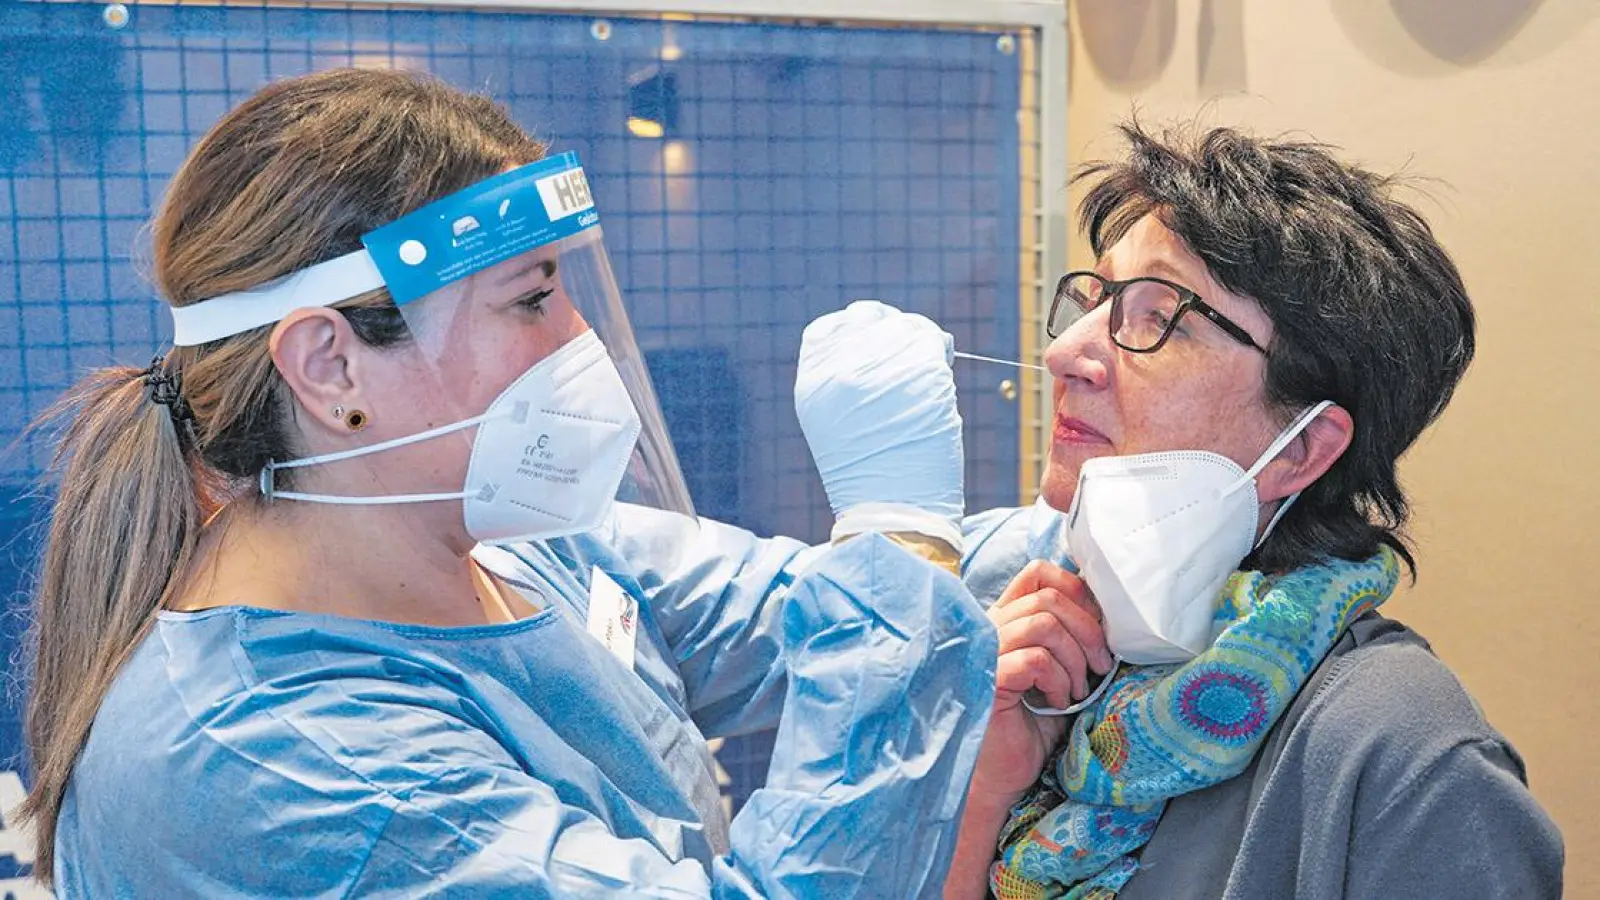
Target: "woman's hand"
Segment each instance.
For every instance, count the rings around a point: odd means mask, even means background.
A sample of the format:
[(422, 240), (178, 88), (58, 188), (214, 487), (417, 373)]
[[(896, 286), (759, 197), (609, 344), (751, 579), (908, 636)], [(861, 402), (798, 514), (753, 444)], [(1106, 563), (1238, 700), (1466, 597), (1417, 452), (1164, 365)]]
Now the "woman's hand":
[(995, 856), (998, 837), (1011, 808), (1033, 784), (1068, 727), (1069, 717), (1036, 715), (1022, 703), (1025, 692), (1039, 690), (1050, 705), (1061, 709), (1089, 695), (1090, 672), (1106, 674), (1113, 665), (1097, 606), (1085, 583), (1077, 576), (1044, 560), (1036, 560), (1024, 568), (987, 612), (999, 635), (996, 689), (992, 714), (971, 782), (955, 855), (946, 883), (946, 899), (987, 897), (988, 869)]
[(1031, 786), (1066, 729), (1069, 717), (1037, 715), (1021, 703), (1027, 690), (1039, 690), (1053, 707), (1063, 708), (1090, 695), (1091, 672), (1103, 675), (1113, 666), (1097, 607), (1085, 583), (1076, 575), (1043, 560), (1035, 560), (1024, 568), (987, 612), (999, 635), (999, 659), (993, 712), (973, 781), (972, 792), (1008, 798), (1007, 806)]

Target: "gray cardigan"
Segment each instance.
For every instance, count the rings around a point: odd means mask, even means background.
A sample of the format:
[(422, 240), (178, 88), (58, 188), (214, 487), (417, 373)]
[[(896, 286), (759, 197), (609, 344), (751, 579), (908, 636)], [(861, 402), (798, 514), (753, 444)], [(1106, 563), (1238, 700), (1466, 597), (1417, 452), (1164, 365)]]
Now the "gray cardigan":
[(1557, 828), (1527, 789), (1523, 762), (1512, 745), (1486, 722), (1472, 699), (1416, 632), (1373, 612), (1356, 621), (1327, 657), (1270, 736), (1250, 768), (1229, 782), (1170, 801), (1156, 832), (1141, 854), (1141, 870), (1119, 894), (1119, 900), (1185, 900), (1189, 898), (1449, 898), (1517, 898), (1523, 900), (1561, 897), (1563, 845)]

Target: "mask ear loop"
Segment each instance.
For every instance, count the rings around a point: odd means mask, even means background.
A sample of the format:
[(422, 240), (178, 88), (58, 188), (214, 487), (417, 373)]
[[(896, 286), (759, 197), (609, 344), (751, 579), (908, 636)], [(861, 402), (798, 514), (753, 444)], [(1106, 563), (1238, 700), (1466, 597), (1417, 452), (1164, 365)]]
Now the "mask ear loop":
[(1030, 711), (1038, 715), (1057, 716), (1074, 714), (1088, 707), (1098, 700), (1115, 678), (1123, 662), (1122, 657), (1114, 656), (1112, 666), (1101, 679), (1099, 685), (1084, 699), (1065, 708), (1056, 708), (1041, 704), (1037, 706), (1030, 702), (1030, 694), (1042, 698), (1042, 693), (1035, 689), (1024, 693), (1022, 703)]
[(527, 404), (519, 403), (511, 410), (484, 414), (423, 432), (349, 450), (287, 461), (269, 461), (259, 475), (259, 490), (266, 501), (281, 499), (339, 505), (386, 505), (462, 499), (477, 496), (479, 492), (458, 492), (370, 497), (353, 497), (280, 491), (275, 488), (275, 470), (315, 466), (360, 457), (424, 441), (477, 426), (489, 421), (507, 418), (526, 419)]
[[(1225, 492), (1230, 494), (1247, 483), (1251, 483), (1264, 467), (1274, 459), (1324, 411), (1334, 405), (1332, 400), (1324, 400), (1304, 410), (1275, 438), (1242, 478)], [(1300, 495), (1301, 491), (1297, 491), (1283, 500), (1259, 538), (1252, 544), (1252, 550), (1259, 548)]]

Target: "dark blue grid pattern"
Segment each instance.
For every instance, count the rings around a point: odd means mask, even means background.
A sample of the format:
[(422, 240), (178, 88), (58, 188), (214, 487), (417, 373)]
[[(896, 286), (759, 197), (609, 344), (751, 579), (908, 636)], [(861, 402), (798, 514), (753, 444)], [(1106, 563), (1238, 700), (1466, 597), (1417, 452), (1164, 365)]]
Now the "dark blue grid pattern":
[[(1018, 63), (984, 33), (615, 20), (609, 41), (593, 37), (590, 17), (358, 7), (135, 6), (127, 29), (108, 29), (98, 4), (12, 3), (0, 10), (0, 358), (0, 447), (18, 441), (23, 427), (89, 366), (146, 361), (171, 331), (140, 271), (141, 228), (189, 146), (227, 109), (271, 79), (338, 65), (384, 65), (423, 69), (506, 102), (524, 127), (585, 159), (628, 307), (701, 510), (762, 532), (822, 540), (832, 519), (792, 412), (791, 389), (800, 331), (812, 318), (856, 298), (874, 297), (931, 315), (972, 352), (1015, 357), (1018, 352)], [(995, 390), (1005, 370), (957, 364), (967, 435), (969, 509), (1016, 503), (1019, 425), (1016, 406)], [(630, 86), (662, 72), (675, 79), (676, 129), (662, 141), (629, 136)], [(47, 446), (24, 440), (0, 459), (0, 503), (18, 494), (45, 466)], [(739, 799), (764, 778), (765, 754), (732, 740), (723, 754)], [(0, 590), (20, 578), (0, 553)], [(663, 46), (675, 46), (682, 56), (664, 62)], [(15, 546), (13, 526), (0, 539)]]

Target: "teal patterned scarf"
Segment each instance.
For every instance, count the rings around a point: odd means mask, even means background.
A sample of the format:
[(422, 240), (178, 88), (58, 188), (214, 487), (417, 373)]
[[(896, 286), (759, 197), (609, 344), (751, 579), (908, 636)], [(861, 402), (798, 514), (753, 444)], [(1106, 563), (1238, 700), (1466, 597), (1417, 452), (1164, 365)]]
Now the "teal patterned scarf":
[(1258, 572), (1237, 572), (1227, 581), (1215, 620), (1221, 634), (1208, 650), (1187, 663), (1121, 668), (1104, 696), (1077, 715), (1067, 738), (1046, 765), (1039, 781), (1013, 810), (1000, 838), (1000, 858), (990, 870), (991, 889), (1000, 900), (1043, 898), (1106, 900), (1114, 896), (1139, 867), (1135, 854), (1151, 837), (1168, 799), (1219, 783), (1242, 772), (1316, 666), (1351, 621), (1382, 604), (1394, 590), (1399, 574), (1396, 556), (1387, 547), (1370, 559), (1354, 562), (1337, 560), (1273, 578)]

